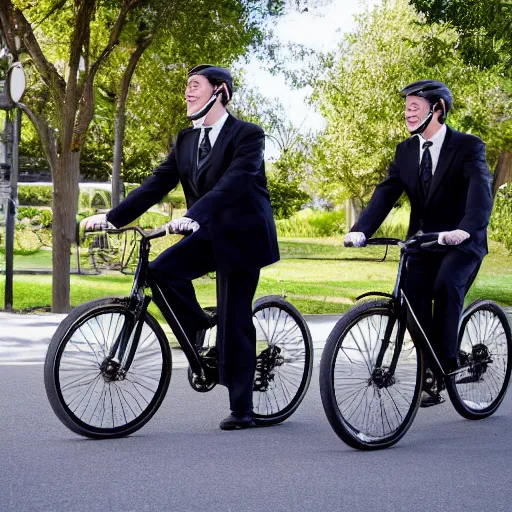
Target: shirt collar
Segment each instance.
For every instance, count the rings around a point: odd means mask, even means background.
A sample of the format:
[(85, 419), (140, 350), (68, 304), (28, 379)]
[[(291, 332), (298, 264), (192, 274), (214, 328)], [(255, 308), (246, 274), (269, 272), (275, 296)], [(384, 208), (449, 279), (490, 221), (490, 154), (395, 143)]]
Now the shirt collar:
[(222, 127), (229, 115), (230, 114), (226, 111), (224, 115), (219, 118), (213, 125), (204, 125), (204, 122), (206, 118), (206, 116), (204, 116), (198, 120), (192, 121), (193, 125), (193, 128), (198, 129), (198, 128), (209, 127), (214, 128), (219, 126)]
[[(427, 139), (431, 141), (433, 145), (441, 144), (444, 140), (447, 131), (446, 124), (442, 124), (441, 128), (436, 133), (431, 139)], [(420, 146), (427, 140), (421, 134), (417, 134), (420, 140)]]

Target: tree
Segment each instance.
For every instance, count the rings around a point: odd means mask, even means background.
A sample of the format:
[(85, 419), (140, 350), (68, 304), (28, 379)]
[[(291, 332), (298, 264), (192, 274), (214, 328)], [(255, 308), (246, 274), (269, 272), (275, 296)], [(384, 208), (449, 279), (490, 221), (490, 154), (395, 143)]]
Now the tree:
[(429, 24), (448, 24), (456, 30), (459, 35), (458, 50), (466, 63), (491, 68), (497, 65), (501, 65), (503, 72), (511, 73), (512, 66), (512, 2), (508, 0), (410, 0), (410, 2), (419, 12), (425, 16), (425, 21)]
[[(254, 20), (254, 9), (260, 6), (258, 2), (251, 1), (225, 0), (216, 5), (215, 16), (212, 16), (212, 7), (210, 3), (193, 0), (183, 0), (173, 3), (162, 0), (151, 9), (145, 9), (135, 21), (126, 44), (120, 46), (117, 53), (128, 53), (130, 58), (124, 58), (120, 66), (112, 66), (110, 76), (116, 100), (114, 146), (114, 158), (112, 171), (113, 193), (113, 207), (119, 203), (119, 185), (121, 174), (128, 96), (130, 90), (134, 90), (143, 95), (158, 95), (160, 101), (156, 104), (161, 108), (162, 101), (171, 103), (173, 107), (184, 106), (182, 89), (175, 91), (180, 101), (173, 100), (169, 102), (169, 78), (180, 84), (184, 83), (186, 70), (199, 62), (215, 62), (221, 65), (228, 66), (236, 59), (246, 52), (248, 47), (258, 40), (260, 33)], [(136, 73), (136, 68), (144, 53), (152, 70), (149, 74)], [(274, 0), (269, 5), (280, 4)], [(159, 74), (161, 80), (156, 79)]]
[[(458, 42), (458, 50), (464, 62), (486, 69), (495, 69), (505, 77), (512, 78), (512, 1), (505, 0), (411, 0), (411, 4), (424, 16), (426, 24), (447, 24), (455, 29), (459, 35)], [(512, 181), (512, 153), (510, 149), (510, 137), (500, 149), (494, 172), (493, 195), (495, 196), (499, 187), (503, 184)], [(511, 105), (512, 87), (510, 81), (504, 81), (503, 86), (508, 89), (508, 94), (502, 100)], [(508, 107), (508, 113), (502, 118), (502, 122), (510, 125), (511, 115)]]
[(503, 102), (504, 92), (501, 78), (494, 69), (483, 69), (464, 62), (457, 50), (458, 34), (447, 26), (421, 26), (418, 15), (406, 0), (385, 0), (382, 5), (364, 13), (358, 18), (356, 30), (342, 41), (327, 77), (316, 83), (314, 96), (328, 123), (315, 148), (316, 168), (321, 177), (318, 182), (334, 200), (339, 202), (347, 197), (354, 200), (359, 208), (363, 207), (374, 187), (384, 176), (393, 156), (396, 145), (407, 136), (403, 119), (403, 101), (398, 91), (408, 83), (425, 78), (436, 78), (450, 85), (455, 97), (454, 109), (449, 118), (449, 125), (481, 136), (487, 141), (490, 161), (496, 161), (501, 146), (511, 140), (510, 121), (505, 122), (507, 104)]
[[(53, 177), (53, 267), (52, 310), (58, 312), (69, 310), (69, 282), (70, 248), (75, 239), (80, 157), (94, 113), (95, 84), (101, 69), (120, 42), (124, 30), (131, 22), (168, 3), (163, 0), (118, 0), (105, 3), (98, 0), (61, 0), (57, 2), (46, 0), (30, 3), (24, 0), (0, 0), (0, 20), (12, 54), (15, 50), (15, 37), (21, 38), (27, 57), (26, 63), (32, 89), (22, 107), (36, 128)], [(269, 9), (263, 7), (255, 13), (247, 9), (248, 5), (260, 8), (260, 2), (256, 0), (245, 3), (235, 0), (224, 0), (216, 3), (216, 9), (233, 10), (231, 22), (237, 22), (253, 32), (255, 20), (260, 20)], [(205, 17), (204, 23), (216, 21), (218, 12), (206, 2), (196, 2), (192, 10), (190, 0), (176, 0), (172, 3), (176, 19), (188, 19), (189, 26), (198, 21), (195, 7), (204, 6), (199, 12)], [(149, 36), (139, 30), (134, 43), (140, 51), (147, 46)], [(132, 65), (126, 67), (124, 84), (129, 83)], [(269, 5), (270, 10), (279, 8), (280, 0), (274, 0)]]
[[(53, 268), (52, 305), (54, 311), (61, 312), (69, 309), (69, 282), (70, 248), (75, 239), (75, 217), (77, 209), (80, 152), (94, 112), (93, 92), (95, 79), (99, 69), (117, 44), (129, 13), (141, 4), (141, 0), (124, 0), (117, 3), (107, 40), (96, 55), (91, 52), (91, 30), (98, 4), (95, 0), (52, 3), (44, 1), (31, 8), (25, 7), (23, 3), (14, 4), (12, 0), (1, 0), (2, 24), (9, 40), (10, 46), (14, 46), (14, 37), (20, 37), (35, 69), (39, 74), (47, 90), (47, 97), (55, 108), (52, 121), (26, 106), (22, 107), (35, 126), (42, 142), (44, 151), (52, 172), (54, 189), (53, 194), (53, 248), (52, 252)], [(37, 27), (65, 7), (60, 23), (61, 27), (65, 28), (63, 38), (67, 40), (68, 55), (65, 64), (55, 64), (44, 54)]]

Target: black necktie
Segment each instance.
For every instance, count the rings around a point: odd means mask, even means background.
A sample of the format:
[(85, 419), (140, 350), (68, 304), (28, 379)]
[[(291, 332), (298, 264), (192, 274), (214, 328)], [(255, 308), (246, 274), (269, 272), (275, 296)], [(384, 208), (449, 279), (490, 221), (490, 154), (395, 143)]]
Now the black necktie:
[(198, 158), (200, 163), (208, 154), (209, 154), (212, 148), (211, 143), (209, 139), (209, 132), (212, 128), (210, 127), (208, 128), (204, 128), (204, 136), (199, 146)]
[(420, 165), (420, 175), (422, 180), (422, 184), (425, 198), (427, 197), (432, 178), (432, 158), (430, 152), (429, 147), (434, 144), (430, 141), (424, 141), (422, 148), (424, 149)]

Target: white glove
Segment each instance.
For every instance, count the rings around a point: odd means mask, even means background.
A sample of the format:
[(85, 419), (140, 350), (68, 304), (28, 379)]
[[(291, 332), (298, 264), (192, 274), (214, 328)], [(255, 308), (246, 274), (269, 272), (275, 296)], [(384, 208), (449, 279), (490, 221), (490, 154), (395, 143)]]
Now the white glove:
[(82, 220), (83, 224), (84, 222), (85, 230), (91, 231), (105, 229), (110, 229), (115, 228), (107, 219), (106, 214), (96, 214), (86, 218)]
[(465, 231), (458, 229), (444, 232), (440, 232), (438, 238), (438, 243), (441, 245), (458, 245), (465, 241), (466, 239), (470, 238), (470, 234)]
[(170, 232), (179, 233), (190, 232), (194, 232), (198, 230), (200, 226), (196, 221), (187, 217), (179, 217), (169, 222), (166, 226)]
[(366, 244), (366, 236), (361, 232), (350, 232), (345, 235), (344, 240), (344, 247), (364, 247)]

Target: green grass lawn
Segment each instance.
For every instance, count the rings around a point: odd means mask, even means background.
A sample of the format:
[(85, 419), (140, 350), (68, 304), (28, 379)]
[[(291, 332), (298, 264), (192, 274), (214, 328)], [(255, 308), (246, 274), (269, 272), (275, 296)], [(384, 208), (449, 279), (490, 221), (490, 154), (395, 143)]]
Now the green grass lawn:
[[(357, 296), (370, 290), (391, 292), (396, 275), (399, 253), (397, 248), (391, 248), (386, 262), (374, 261), (382, 257), (384, 248), (376, 247), (357, 250), (344, 248), (340, 238), (319, 239), (280, 239), (282, 260), (276, 264), (262, 270), (257, 296), (276, 294), (287, 297), (302, 313), (333, 313), (344, 312), (353, 305)], [(478, 277), (468, 295), (468, 301), (478, 298), (490, 298), (503, 305), (512, 306), (512, 255), (499, 244), (490, 242), (491, 252), (485, 259)], [(100, 275), (71, 275), (71, 301), (73, 307), (96, 297), (128, 295), (133, 277), (120, 274), (104, 274)], [(51, 302), (51, 275), (21, 275), (17, 274), (14, 280), (14, 309), (21, 310), (29, 308), (49, 306)], [(198, 299), (203, 306), (215, 305), (215, 281), (208, 276), (195, 282)], [(49, 251), (41, 251), (47, 253), (28, 256), (15, 256), (15, 268), (36, 268), (36, 264), (49, 261)], [(0, 305), (4, 300), (4, 276), (0, 276)], [(161, 320), (160, 314), (150, 309)]]

